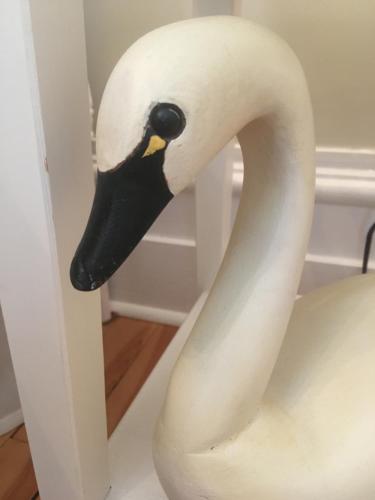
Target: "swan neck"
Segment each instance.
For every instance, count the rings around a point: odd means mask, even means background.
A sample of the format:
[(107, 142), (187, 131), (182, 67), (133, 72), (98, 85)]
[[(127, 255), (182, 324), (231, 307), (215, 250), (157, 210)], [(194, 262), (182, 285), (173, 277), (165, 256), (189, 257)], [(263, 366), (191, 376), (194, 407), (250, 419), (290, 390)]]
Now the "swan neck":
[(264, 116), (248, 124), (238, 135), (244, 159), (244, 182), (240, 205), (228, 249), (207, 301), (174, 370), (161, 420), (174, 444), (190, 452), (205, 450), (235, 436), (254, 420), (277, 359), (294, 303), (302, 270), (311, 224), (314, 190), (314, 155), (311, 110), (307, 97), (293, 111)]

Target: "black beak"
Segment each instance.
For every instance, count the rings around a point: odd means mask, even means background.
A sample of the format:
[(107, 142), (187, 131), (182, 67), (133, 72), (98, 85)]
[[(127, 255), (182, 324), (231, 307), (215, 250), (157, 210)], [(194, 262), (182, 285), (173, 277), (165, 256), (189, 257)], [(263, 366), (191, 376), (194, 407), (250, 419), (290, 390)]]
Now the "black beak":
[(84, 291), (95, 290), (105, 283), (126, 259), (173, 196), (169, 189), (163, 172), (164, 154), (165, 150), (160, 150), (148, 156), (142, 156), (149, 138), (146, 137), (130, 157), (112, 170), (107, 172), (98, 172), (96, 190), (93, 205), (86, 229), (71, 264), (70, 274), (71, 282), (76, 289)]

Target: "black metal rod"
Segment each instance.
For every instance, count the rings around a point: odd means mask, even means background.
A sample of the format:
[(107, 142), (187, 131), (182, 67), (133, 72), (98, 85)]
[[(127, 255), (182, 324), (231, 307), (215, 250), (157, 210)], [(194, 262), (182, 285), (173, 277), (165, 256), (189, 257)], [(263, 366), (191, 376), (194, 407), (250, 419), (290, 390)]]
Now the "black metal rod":
[(372, 241), (375, 230), (375, 222), (370, 228), (367, 233), (365, 245), (363, 258), (362, 271), (363, 274), (366, 274), (368, 270), (368, 265), (370, 256)]

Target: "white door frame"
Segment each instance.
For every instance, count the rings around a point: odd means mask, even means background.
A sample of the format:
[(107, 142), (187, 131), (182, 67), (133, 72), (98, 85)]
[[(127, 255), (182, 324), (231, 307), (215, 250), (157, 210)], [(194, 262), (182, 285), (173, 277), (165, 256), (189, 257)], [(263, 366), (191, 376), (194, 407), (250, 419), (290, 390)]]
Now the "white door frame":
[(109, 488), (108, 474), (102, 343), (99, 294), (85, 294), (74, 291), (69, 282), (69, 263), (86, 221), (93, 191), (87, 89), (83, 12), (82, 1), (52, 2), (45, 0), (2, 0), (0, 7), (0, 64), (1, 68), (0, 91), (2, 106), (0, 117), (0, 158), (1, 180), (0, 211), (1, 216), (0, 281), (1, 302), (35, 470), (41, 498), (58, 500), (99, 500), (104, 498)]

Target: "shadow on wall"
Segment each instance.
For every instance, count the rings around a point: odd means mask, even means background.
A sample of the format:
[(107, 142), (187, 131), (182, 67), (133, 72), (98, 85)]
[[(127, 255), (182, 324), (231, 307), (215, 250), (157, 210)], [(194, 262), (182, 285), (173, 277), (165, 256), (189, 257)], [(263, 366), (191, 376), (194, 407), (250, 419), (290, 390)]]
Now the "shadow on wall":
[(18, 392), (13, 367), (11, 359), (7, 337), (2, 312), (0, 307), (0, 436), (23, 422), (23, 419)]

